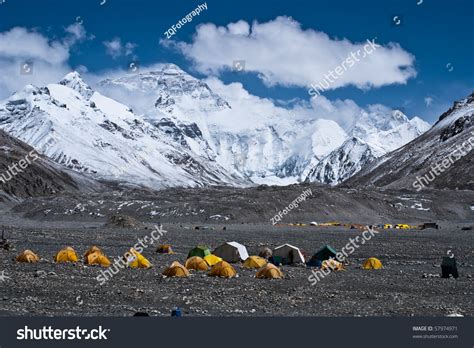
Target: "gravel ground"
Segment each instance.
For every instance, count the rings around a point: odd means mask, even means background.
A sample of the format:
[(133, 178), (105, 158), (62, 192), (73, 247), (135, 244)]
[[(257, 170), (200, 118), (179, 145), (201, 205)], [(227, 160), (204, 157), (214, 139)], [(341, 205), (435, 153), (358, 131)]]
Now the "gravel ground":
[[(82, 264), (56, 264), (52, 262), (54, 253), (66, 245), (72, 245), (81, 256), (91, 245), (99, 245), (111, 259), (116, 258), (137, 242), (138, 238), (150, 235), (152, 225), (137, 230), (104, 228), (102, 222), (41, 222), (19, 219), (9, 213), (0, 217), (7, 236), (17, 250), (12, 251), (0, 250), (0, 272), (9, 277), (0, 282), (0, 315), (130, 316), (141, 310), (151, 315), (168, 316), (176, 305), (188, 316), (442, 316), (454, 313), (473, 316), (473, 273), (474, 259), (472, 231), (461, 231), (461, 225), (444, 223), (441, 230), (383, 230), (354, 252), (345, 272), (332, 273), (312, 287), (308, 279), (312, 270), (303, 266), (283, 266), (284, 280), (263, 280), (254, 278), (255, 272), (235, 264), (239, 277), (232, 279), (212, 278), (196, 271), (188, 278), (165, 278), (160, 274), (174, 259), (184, 263), (188, 250), (198, 244), (206, 244), (212, 248), (226, 241), (235, 240), (246, 245), (250, 254), (255, 254), (263, 246), (274, 247), (283, 243), (290, 243), (300, 247), (309, 256), (326, 243), (339, 249), (362, 231), (343, 228), (277, 227), (261, 224), (242, 224), (226, 225), (226, 230), (222, 230), (222, 225), (209, 225), (214, 229), (194, 230), (190, 224), (164, 224), (164, 229), (168, 231), (159, 242), (171, 243), (177, 254), (169, 255), (156, 254), (152, 245), (143, 253), (155, 266), (147, 270), (124, 269), (101, 287), (96, 278), (104, 268), (87, 267)], [(439, 279), (441, 257), (449, 251), (456, 256), (460, 274), (458, 279)], [(32, 249), (43, 258), (39, 264), (20, 264), (12, 260), (20, 251), (27, 248)], [(385, 266), (383, 270), (371, 271), (359, 269), (363, 260), (371, 256), (379, 257)]]

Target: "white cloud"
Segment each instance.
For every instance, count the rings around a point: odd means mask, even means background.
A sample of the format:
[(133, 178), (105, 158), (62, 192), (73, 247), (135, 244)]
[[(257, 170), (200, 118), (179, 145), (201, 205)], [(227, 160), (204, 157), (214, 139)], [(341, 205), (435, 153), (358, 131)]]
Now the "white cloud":
[(433, 98), (428, 96), (429, 97), (425, 97), (424, 100), (426, 106), (429, 107), (431, 106), (434, 100)]
[(19, 58), (28, 59), (36, 59), (53, 64), (60, 64), (66, 61), (69, 57), (69, 47), (60, 41), (50, 41), (42, 35), (33, 31), (29, 31), (25, 28), (21, 27), (15, 27), (8, 31), (0, 33), (0, 57), (4, 59), (15, 59)]
[[(345, 39), (339, 40), (330, 38), (327, 34), (310, 29), (303, 30), (299, 23), (288, 17), (279, 17), (266, 23), (254, 22), (251, 26), (243, 20), (229, 24), (225, 27), (218, 27), (211, 23), (198, 26), (192, 43), (161, 41), (162, 45), (175, 48), (193, 61), (195, 70), (207, 74), (218, 74), (225, 70), (231, 69), (233, 60), (246, 60), (245, 70), (258, 73), (260, 78), (268, 85), (296, 86), (307, 87), (324, 79), (324, 75), (338, 67), (353, 52), (363, 50), (366, 40), (357, 43)], [(390, 43), (376, 49), (373, 53), (362, 59), (330, 85), (329, 89), (352, 85), (362, 88), (378, 87), (396, 83), (404, 84), (411, 77), (415, 76), (416, 72), (413, 66), (414, 56), (404, 50), (397, 43)]]
[(65, 32), (69, 34), (69, 35), (65, 37), (64, 41), (68, 46), (72, 46), (78, 42), (95, 39), (95, 35), (88, 35), (82, 23), (77, 22), (72, 24), (65, 28)]
[[(22, 88), (28, 84), (32, 84), (40, 86), (53, 82), (59, 81), (64, 75), (72, 70), (68, 63), (71, 47), (81, 41), (92, 38), (91, 36), (88, 37), (84, 27), (79, 23), (75, 23), (65, 28), (65, 35), (62, 39), (51, 40), (39, 33), (22, 27), (16, 27), (4, 32), (0, 32), (0, 99), (6, 98), (14, 92)], [(27, 61), (32, 67), (32, 74), (21, 74), (21, 66)]]
[(121, 56), (127, 56), (133, 54), (134, 49), (138, 46), (136, 44), (129, 42), (124, 43), (126, 44), (122, 44), (122, 42), (120, 38), (116, 37), (109, 41), (104, 41), (103, 43), (106, 48), (106, 53), (115, 59)]

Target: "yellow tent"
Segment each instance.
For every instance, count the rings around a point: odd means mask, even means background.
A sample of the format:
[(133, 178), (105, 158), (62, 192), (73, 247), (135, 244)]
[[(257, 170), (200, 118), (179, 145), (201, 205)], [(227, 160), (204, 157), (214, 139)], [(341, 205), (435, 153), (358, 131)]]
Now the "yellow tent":
[(102, 250), (96, 246), (93, 246), (89, 249), (88, 249), (84, 255), (84, 259), (86, 259), (88, 255), (92, 254), (93, 253), (98, 252), (102, 254), (103, 254)]
[(171, 247), (171, 245), (167, 244), (161, 244), (163, 245), (159, 245), (156, 251), (157, 253), (168, 254), (174, 254), (174, 252)]
[(209, 255), (207, 255), (203, 258), (206, 263), (211, 267), (224, 260), (221, 258), (215, 255), (211, 254)]
[(333, 259), (327, 259), (322, 262), (321, 267), (322, 269), (329, 270), (338, 271), (343, 270), (343, 264)]
[(127, 252), (124, 256), (128, 263), (128, 266), (132, 268), (149, 268), (152, 266), (150, 262), (141, 254), (133, 248), (131, 248), (129, 252)]
[(244, 261), (243, 266), (245, 268), (260, 268), (266, 265), (268, 263), (267, 262), (264, 258), (257, 256), (250, 256)]
[(230, 264), (225, 261), (220, 261), (220, 262), (216, 264), (213, 266), (208, 274), (210, 276), (215, 276), (219, 277), (230, 278), (236, 276), (237, 272), (235, 270)]
[(208, 270), (208, 265), (201, 257), (197, 256), (192, 256), (194, 257), (191, 257), (186, 260), (185, 267), (190, 270), (192, 269), (195, 270), (200, 270), (204, 271)]
[(85, 257), (84, 263), (88, 265), (98, 265), (106, 267), (109, 267), (111, 264), (110, 260), (101, 252), (97, 252), (91, 253)]
[(383, 266), (380, 260), (374, 257), (370, 257), (372, 258), (368, 258), (363, 264), (362, 268), (365, 269), (381, 269)]
[(274, 265), (269, 263), (257, 271), (256, 276), (256, 278), (263, 279), (279, 279), (283, 277), (283, 274), (279, 268)]
[(69, 262), (77, 262), (79, 259), (77, 254), (73, 248), (68, 246), (57, 253), (54, 259), (56, 263)]
[(39, 261), (39, 256), (32, 251), (28, 249), (27, 249), (17, 256), (16, 261), (21, 262), (31, 263), (35, 263)]
[(410, 225), (406, 224), (396, 224), (395, 227), (397, 229), (410, 229)]
[(170, 267), (166, 269), (162, 274), (168, 277), (186, 277), (190, 275), (190, 274), (187, 268), (182, 265), (177, 261), (174, 261), (170, 266)]

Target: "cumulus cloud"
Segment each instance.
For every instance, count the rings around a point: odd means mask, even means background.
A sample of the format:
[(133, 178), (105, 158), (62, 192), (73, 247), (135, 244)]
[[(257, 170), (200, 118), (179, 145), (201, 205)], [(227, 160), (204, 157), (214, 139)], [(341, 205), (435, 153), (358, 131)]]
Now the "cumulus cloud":
[(79, 42), (87, 40), (91, 40), (95, 38), (95, 36), (91, 34), (92, 35), (88, 35), (82, 23), (77, 22), (70, 25), (65, 28), (65, 32), (68, 34), (64, 39), (65, 44), (69, 46), (70, 47)]
[[(288, 17), (277, 17), (276, 19), (263, 23), (255, 22), (251, 25), (243, 20), (219, 27), (211, 23), (198, 26), (192, 42), (161, 41), (162, 45), (174, 48), (181, 52), (194, 63), (194, 68), (201, 73), (217, 75), (223, 71), (231, 69), (234, 60), (245, 60), (245, 70), (256, 73), (269, 86), (277, 85), (307, 87), (323, 80), (326, 74), (337, 67), (353, 53), (361, 52), (368, 41), (352, 42), (346, 39), (333, 39), (326, 34), (312, 29), (302, 29), (299, 23)], [(410, 78), (416, 75), (414, 67), (414, 56), (404, 50), (397, 43), (389, 43), (384, 46), (380, 45), (376, 50), (362, 58), (327, 88), (331, 89), (351, 85), (361, 88), (378, 87), (395, 83), (404, 84)]]
[[(21, 27), (15, 27), (7, 31), (0, 33), (0, 99), (6, 98), (14, 92), (22, 88), (27, 84), (42, 85), (57, 81), (72, 70), (68, 63), (71, 48), (79, 42), (93, 38), (92, 36), (88, 36), (85, 29), (81, 23), (75, 23), (65, 28), (65, 33), (63, 37), (59, 39), (51, 40), (45, 36), (38, 32)], [(32, 72), (31, 74), (21, 74), (21, 66), (26, 63), (30, 65)]]
[(61, 64), (69, 58), (69, 50), (67, 45), (60, 41), (49, 41), (47, 38), (40, 34), (21, 27), (15, 27), (8, 31), (0, 33), (0, 57), (3, 59), (14, 59), (18, 58), (31, 59), (37, 59), (54, 64)]
[(106, 53), (115, 59), (121, 56), (125, 56), (132, 55), (134, 50), (137, 46), (136, 44), (129, 42), (125, 42), (127, 43), (123, 44), (120, 38), (116, 37), (109, 41), (104, 41), (103, 43), (106, 48)]

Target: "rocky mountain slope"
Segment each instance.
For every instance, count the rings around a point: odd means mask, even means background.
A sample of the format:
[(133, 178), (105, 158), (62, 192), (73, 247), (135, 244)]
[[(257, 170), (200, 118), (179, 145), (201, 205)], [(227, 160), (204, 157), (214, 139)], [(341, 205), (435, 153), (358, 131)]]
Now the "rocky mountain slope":
[(55, 194), (66, 191), (69, 192), (92, 192), (100, 189), (101, 185), (89, 179), (71, 171), (65, 170), (59, 165), (39, 154), (30, 146), (0, 130), (0, 201), (7, 201), (36, 196), (46, 196)]
[(345, 183), (346, 186), (375, 186), (387, 188), (399, 188), (419, 191), (426, 188), (474, 189), (473, 163), (474, 133), (474, 93), (466, 98), (455, 103), (449, 110), (442, 114), (436, 124), (428, 131), (401, 148), (390, 153), (375, 161)]

